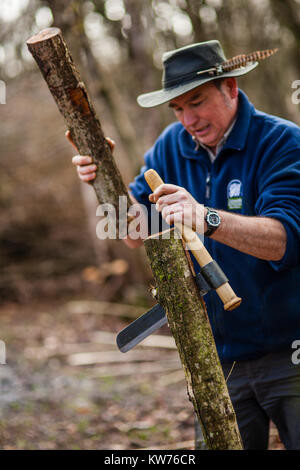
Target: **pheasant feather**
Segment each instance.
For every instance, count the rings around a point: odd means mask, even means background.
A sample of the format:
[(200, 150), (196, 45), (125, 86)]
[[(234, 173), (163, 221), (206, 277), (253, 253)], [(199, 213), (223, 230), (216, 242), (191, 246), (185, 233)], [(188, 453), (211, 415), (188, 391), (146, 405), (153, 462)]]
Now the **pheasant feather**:
[(265, 59), (269, 57), (278, 51), (278, 47), (274, 49), (269, 49), (261, 51), (257, 51), (247, 54), (238, 55), (222, 63), (222, 68), (224, 72), (228, 72), (237, 68), (246, 66), (247, 65), (252, 62), (259, 61)]
[(221, 64), (218, 64), (211, 68), (204, 70), (198, 71), (197, 75), (208, 73), (210, 75), (219, 75), (225, 72), (229, 72), (235, 69), (249, 65), (251, 63), (265, 59), (269, 57), (278, 51), (278, 47), (274, 49), (269, 49), (261, 51), (257, 51), (247, 54), (243, 54), (235, 56), (231, 59), (227, 60)]

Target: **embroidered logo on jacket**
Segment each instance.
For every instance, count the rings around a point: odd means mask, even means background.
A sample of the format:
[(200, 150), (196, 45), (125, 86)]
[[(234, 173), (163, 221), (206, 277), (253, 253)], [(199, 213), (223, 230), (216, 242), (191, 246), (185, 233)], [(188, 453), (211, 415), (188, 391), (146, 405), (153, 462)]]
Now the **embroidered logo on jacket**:
[(228, 209), (233, 210), (237, 210), (242, 208), (242, 183), (239, 179), (235, 179), (230, 181), (227, 187), (227, 205)]

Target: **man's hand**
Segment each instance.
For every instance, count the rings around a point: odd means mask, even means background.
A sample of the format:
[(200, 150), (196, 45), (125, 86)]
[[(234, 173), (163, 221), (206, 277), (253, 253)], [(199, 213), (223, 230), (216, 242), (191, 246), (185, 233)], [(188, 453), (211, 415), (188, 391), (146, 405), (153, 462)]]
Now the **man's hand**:
[[(87, 183), (91, 181), (96, 177), (96, 173), (97, 167), (93, 162), (92, 156), (75, 155), (72, 159), (72, 163), (76, 166), (78, 175), (80, 180)], [(140, 246), (144, 243), (142, 239), (132, 240), (129, 236), (123, 240), (126, 245), (131, 248), (135, 248)], [(69, 130), (64, 134), (73, 147), (74, 147), (77, 152), (78, 150), (76, 146), (72, 139), (70, 131)], [(110, 147), (112, 152), (113, 152), (115, 146), (115, 142), (110, 138), (106, 137), (106, 139)], [(133, 204), (138, 204), (134, 197), (130, 194), (129, 195), (131, 200)], [(147, 223), (146, 218), (145, 217), (145, 221), (141, 224)], [(143, 210), (141, 207), (141, 212), (143, 215)]]
[(190, 227), (198, 233), (204, 233), (207, 229), (205, 221), (204, 223), (204, 218), (206, 210), (203, 205), (198, 203), (189, 192), (182, 187), (171, 184), (161, 184), (149, 197), (150, 202), (156, 203), (156, 208), (161, 214), (165, 221), (170, 225), (177, 223), (180, 223)]
[[(97, 165), (93, 163), (93, 160), (91, 156), (76, 155), (72, 159), (72, 163), (76, 166), (78, 175), (80, 180), (87, 183), (91, 181), (96, 178)], [(77, 151), (78, 150), (72, 139), (69, 129), (65, 134), (68, 140)], [(107, 141), (112, 151), (113, 151), (115, 146), (115, 142), (109, 138), (106, 138)]]

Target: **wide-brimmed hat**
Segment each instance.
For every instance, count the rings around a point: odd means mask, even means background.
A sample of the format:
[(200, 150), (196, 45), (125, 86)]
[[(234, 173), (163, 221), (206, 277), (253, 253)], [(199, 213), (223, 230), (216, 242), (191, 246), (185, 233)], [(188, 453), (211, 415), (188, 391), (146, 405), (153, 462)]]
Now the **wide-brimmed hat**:
[(234, 77), (240, 76), (249, 72), (258, 65), (258, 60), (268, 57), (278, 50), (277, 49), (261, 51), (257, 51), (249, 54), (236, 56), (231, 59), (227, 60), (223, 51), (221, 44), (216, 40), (212, 40), (206, 42), (198, 43), (187, 46), (171, 51), (165, 53), (162, 58), (163, 66), (162, 89), (152, 92), (140, 95), (137, 99), (139, 105), (146, 108), (157, 106), (175, 98), (205, 83), (219, 78)]

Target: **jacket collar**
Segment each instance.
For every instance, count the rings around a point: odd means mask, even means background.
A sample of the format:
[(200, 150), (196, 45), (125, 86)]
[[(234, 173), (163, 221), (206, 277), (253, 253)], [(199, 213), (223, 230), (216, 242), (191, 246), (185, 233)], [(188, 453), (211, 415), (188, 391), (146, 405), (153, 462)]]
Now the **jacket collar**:
[[(231, 149), (240, 151), (244, 149), (249, 129), (251, 116), (254, 111), (254, 107), (243, 91), (239, 89), (239, 101), (236, 121), (230, 134), (221, 151), (225, 149)], [(190, 134), (182, 127), (178, 135), (178, 142), (181, 154), (184, 158), (197, 159), (203, 155), (208, 155), (205, 149), (201, 147), (198, 149), (195, 148), (195, 143)]]

